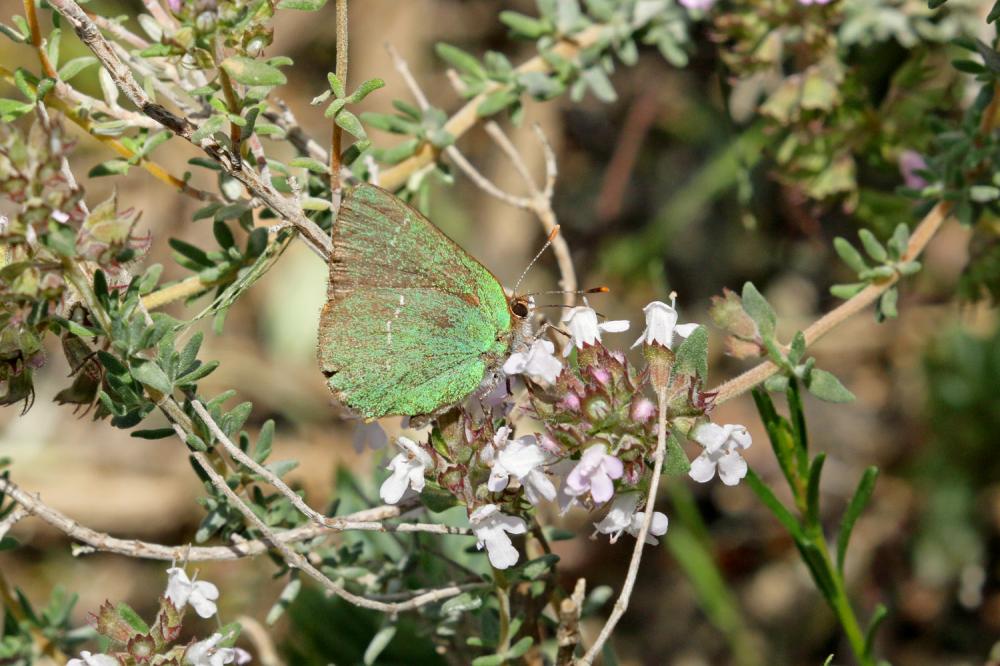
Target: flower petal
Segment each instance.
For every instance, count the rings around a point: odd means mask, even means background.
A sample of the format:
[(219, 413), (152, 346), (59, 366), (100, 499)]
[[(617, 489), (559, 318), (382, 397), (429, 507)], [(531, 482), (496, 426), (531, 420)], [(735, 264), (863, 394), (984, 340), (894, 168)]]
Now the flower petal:
[(629, 329), (631, 323), (627, 320), (609, 320), (599, 324), (598, 328), (602, 331), (609, 332), (623, 332)]
[(691, 463), (691, 467), (689, 471), (689, 476), (697, 482), (704, 483), (709, 481), (715, 476), (716, 468), (716, 463), (712, 461), (706, 451), (700, 455)]
[(598, 471), (590, 479), (591, 483), (590, 485), (591, 495), (595, 503), (602, 504), (610, 499), (614, 493), (614, 487), (611, 479), (604, 471)]
[(731, 452), (720, 459), (718, 465), (720, 478), (725, 485), (732, 486), (736, 485), (746, 476), (748, 469), (746, 461), (736, 452)]

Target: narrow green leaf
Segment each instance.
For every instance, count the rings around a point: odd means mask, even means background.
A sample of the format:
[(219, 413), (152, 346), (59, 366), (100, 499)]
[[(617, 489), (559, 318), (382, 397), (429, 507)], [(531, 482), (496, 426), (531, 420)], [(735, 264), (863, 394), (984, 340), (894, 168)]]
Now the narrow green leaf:
[(881, 625), (888, 615), (888, 609), (881, 603), (876, 606), (866, 631), (864, 643), (864, 656), (871, 659), (873, 654), (875, 638)]
[(385, 81), (379, 78), (373, 78), (365, 81), (347, 98), (349, 103), (355, 104), (360, 102), (373, 92), (385, 86)]
[(531, 636), (525, 636), (516, 642), (505, 654), (506, 659), (511, 660), (518, 659), (524, 655), (532, 647), (534, 640)]
[(329, 174), (329, 166), (315, 159), (307, 157), (298, 157), (293, 159), (289, 163), (290, 166), (295, 167), (305, 168), (311, 172), (322, 174)]
[(342, 110), (335, 116), (335, 123), (344, 130), (358, 139), (362, 140), (367, 139), (367, 135), (361, 123), (355, 114), (346, 110)]
[(515, 11), (505, 10), (499, 14), (500, 21), (509, 27), (516, 36), (528, 39), (537, 39), (551, 31), (552, 26), (541, 20), (533, 18)]
[(835, 583), (820, 550), (815, 544), (800, 540), (797, 545), (803, 560), (810, 572), (817, 587), (828, 603), (832, 605), (837, 596)]
[(820, 526), (820, 483), (822, 470), (826, 457), (825, 453), (819, 453), (814, 458), (809, 468), (807, 491), (807, 524), (813, 526)]
[(459, 48), (443, 42), (440, 42), (435, 45), (435, 50), (438, 55), (461, 73), (477, 79), (484, 79), (486, 75), (485, 71), (482, 66), (476, 58), (467, 52)]
[(264, 463), (270, 455), (272, 448), (273, 437), (275, 430), (275, 423), (273, 419), (268, 419), (262, 426), (258, 436), (253, 455), (253, 459), (259, 463)]
[(837, 566), (839, 571), (843, 571), (850, 539), (854, 525), (866, 507), (872, 495), (879, 472), (877, 467), (871, 466), (865, 470), (841, 520), (837, 538)]
[(326, 5), (327, 0), (281, 0), (277, 6), (280, 9), (289, 9), (303, 11), (317, 11)]
[(476, 112), (479, 117), (485, 117), (493, 115), (515, 104), (520, 100), (519, 95), (507, 86), (488, 94), (476, 108)]
[(363, 656), (363, 662), (366, 666), (370, 666), (375, 663), (379, 656), (391, 642), (396, 633), (397, 629), (396, 625), (389, 625), (379, 630), (372, 639), (366, 649)]
[(690, 470), (690, 463), (687, 455), (684, 450), (676, 433), (671, 432), (667, 440), (666, 445), (665, 459), (663, 466), (663, 473), (669, 476), (682, 476), (687, 474)]
[(858, 274), (868, 268), (867, 264), (860, 253), (850, 242), (841, 237), (835, 237), (833, 242), (835, 250), (842, 260), (853, 270)]
[(879, 311), (884, 318), (894, 318), (898, 316), (898, 309), (897, 305), (898, 297), (898, 289), (894, 286), (883, 293), (879, 301)]
[(70, 60), (63, 65), (58, 71), (59, 77), (62, 81), (67, 82), (87, 68), (97, 63), (97, 59), (92, 56), (82, 56)]
[(156, 429), (135, 430), (130, 433), (131, 437), (151, 440), (162, 439), (174, 436), (176, 432), (171, 428), (160, 428)]
[(859, 230), (859, 237), (866, 251), (872, 259), (879, 263), (884, 262), (888, 259), (888, 254), (885, 248), (882, 244), (874, 235), (870, 230), (863, 228)]
[(795, 516), (785, 507), (766, 484), (750, 468), (745, 480), (750, 488), (764, 505), (797, 541), (805, 538), (802, 528)]
[(834, 296), (846, 300), (850, 299), (861, 291), (867, 286), (867, 282), (857, 282), (859, 283), (841, 284), (834, 285), (830, 287), (830, 293)]

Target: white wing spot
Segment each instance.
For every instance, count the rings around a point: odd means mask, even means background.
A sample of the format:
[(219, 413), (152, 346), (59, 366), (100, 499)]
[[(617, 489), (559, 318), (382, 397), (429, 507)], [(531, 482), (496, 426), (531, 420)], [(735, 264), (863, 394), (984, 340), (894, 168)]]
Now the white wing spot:
[(398, 318), (402, 311), (403, 306), (405, 306), (405, 295), (399, 295), (399, 306), (394, 309), (392, 319), (386, 321), (387, 342), (387, 346), (392, 346), (392, 323)]

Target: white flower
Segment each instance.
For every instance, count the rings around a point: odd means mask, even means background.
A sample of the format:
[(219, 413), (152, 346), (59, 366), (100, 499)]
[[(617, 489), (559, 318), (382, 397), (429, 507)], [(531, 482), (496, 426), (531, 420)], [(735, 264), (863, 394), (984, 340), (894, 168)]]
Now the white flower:
[(477, 508), (469, 518), (473, 531), (477, 539), (477, 547), (481, 550), (485, 545), (491, 565), (497, 569), (505, 569), (515, 564), (518, 559), (518, 551), (513, 545), (507, 533), (516, 534), (526, 533), (526, 523), (520, 518), (503, 514), (496, 505), (490, 504)]
[(712, 423), (706, 423), (697, 427), (691, 437), (705, 448), (704, 452), (692, 462), (689, 476), (696, 481), (704, 483), (709, 481), (714, 477), (717, 468), (721, 480), (727, 485), (737, 485), (740, 480), (746, 476), (748, 468), (746, 461), (740, 456), (740, 451), (751, 447), (752, 439), (745, 426), (730, 424), (722, 426)]
[(593, 524), (598, 532), (609, 535), (611, 544), (615, 543), (623, 532), (630, 527), (637, 510), (638, 503), (641, 499), (639, 493), (623, 493), (615, 497), (608, 512), (600, 522)]
[(675, 308), (676, 302), (676, 294), (671, 294), (672, 299), (670, 305), (659, 301), (650, 302), (643, 310), (646, 317), (646, 327), (641, 336), (633, 343), (632, 349), (644, 342), (648, 345), (655, 343), (672, 350), (674, 336), (686, 338), (699, 327), (696, 323), (677, 325), (678, 314)]
[[(658, 545), (658, 540), (656, 537), (664, 535), (667, 531), (669, 522), (667, 516), (661, 512), (654, 512), (651, 524), (646, 536), (645, 543), (652, 545)], [(633, 517), (630, 526), (625, 530), (634, 537), (638, 538), (642, 526), (645, 519), (645, 512), (636, 512)]]
[[(637, 512), (637, 507), (642, 495), (635, 493), (627, 493), (616, 496), (608, 513), (600, 522), (594, 524), (597, 531), (610, 536), (610, 542), (615, 543), (624, 531), (638, 538), (645, 516), (645, 512)], [(646, 536), (645, 543), (655, 545), (659, 542), (655, 537), (666, 533), (668, 525), (668, 519), (666, 515), (660, 512), (654, 512), (652, 522)]]
[(186, 662), (195, 666), (221, 666), (232, 663), (239, 664), (249, 663), (251, 657), (245, 650), (238, 648), (216, 647), (223, 639), (222, 633), (215, 633), (209, 638), (190, 645), (185, 652), (184, 658)]
[(551, 341), (543, 339), (536, 339), (526, 351), (512, 353), (503, 366), (503, 371), (509, 375), (523, 374), (539, 384), (549, 385), (555, 382), (562, 370), (562, 364), (554, 354), (554, 345)]
[(385, 480), (380, 489), (380, 496), (387, 504), (396, 504), (410, 487), (418, 493), (424, 488), (424, 469), (433, 465), (433, 460), (429, 454), (413, 441), (405, 437), (399, 437), (396, 443), (403, 451), (395, 456), (389, 463), (387, 468), (392, 470), (391, 475)]
[(573, 494), (567, 482), (568, 477), (576, 467), (576, 461), (569, 458), (562, 458), (548, 467), (549, 471), (555, 475), (560, 481), (560, 486), (556, 496), (556, 500), (559, 506), (559, 511), (560, 515), (564, 515), (568, 510), (578, 503), (577, 496)]
[(93, 654), (87, 651), (81, 651), (79, 658), (70, 659), (65, 666), (120, 666), (120, 662), (114, 657), (104, 654)]
[(717, 0), (679, 0), (681, 5), (682, 5), (688, 9), (695, 10), (706, 11), (712, 8), (716, 1)]
[[(541, 468), (548, 461), (548, 455), (537, 442), (535, 436), (531, 435), (505, 442), (509, 429), (503, 427), (504, 446), (492, 456), (492, 470), (487, 484), (490, 491), (499, 492), (507, 487), (511, 476), (517, 479), (525, 490), (525, 495), (532, 504), (537, 505), (542, 499), (553, 500), (557, 494), (554, 485)], [(498, 445), (497, 438), (494, 438), (494, 445)]]
[[(563, 317), (562, 321), (569, 330), (573, 343), (577, 348), (581, 348), (585, 345), (593, 345), (601, 340), (601, 332), (623, 332), (629, 328), (629, 322), (625, 320), (606, 321), (602, 323), (598, 323), (597, 312), (588, 306), (578, 306), (570, 309)], [(571, 346), (567, 345), (563, 355), (568, 356), (571, 350)]]
[(204, 581), (191, 581), (183, 569), (176, 567), (172, 567), (167, 570), (168, 578), (168, 583), (165, 595), (177, 609), (181, 609), (185, 604), (190, 604), (201, 618), (209, 618), (216, 614), (217, 608), (215, 601), (219, 598), (219, 590), (214, 584)]
[(375, 421), (368, 423), (362, 421), (356, 426), (353, 437), (353, 445), (356, 452), (360, 454), (367, 447), (373, 450), (379, 450), (385, 447), (388, 442), (388, 438), (383, 428)]

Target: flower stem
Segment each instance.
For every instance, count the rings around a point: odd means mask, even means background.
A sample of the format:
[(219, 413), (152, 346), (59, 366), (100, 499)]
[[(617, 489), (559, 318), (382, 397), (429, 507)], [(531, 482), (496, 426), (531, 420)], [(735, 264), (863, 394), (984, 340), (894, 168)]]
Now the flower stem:
[(496, 655), (504, 655), (509, 651), (511, 643), (510, 628), (510, 623), (511, 617), (510, 610), (509, 583), (505, 575), (501, 570), (494, 568), (493, 571), (496, 595), (497, 595), (499, 610), (499, 636)]

